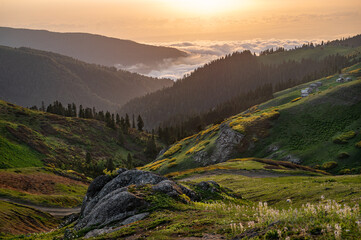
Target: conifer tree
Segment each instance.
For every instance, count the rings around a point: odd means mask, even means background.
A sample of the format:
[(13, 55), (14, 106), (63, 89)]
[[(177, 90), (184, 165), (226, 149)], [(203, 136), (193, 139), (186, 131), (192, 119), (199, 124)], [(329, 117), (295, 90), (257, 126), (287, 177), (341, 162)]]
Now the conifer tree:
[(130, 124), (130, 120), (128, 114), (126, 114), (125, 121), (125, 127), (127, 132), (128, 130), (129, 129), (131, 125)]
[(134, 113), (132, 116), (132, 128), (135, 129), (136, 128), (135, 123)]
[(138, 115), (137, 122), (138, 129), (139, 131), (143, 131), (144, 123), (140, 115)]
[(115, 170), (115, 166), (112, 158), (108, 158), (107, 161), (106, 165), (106, 169), (109, 171), (111, 171)]

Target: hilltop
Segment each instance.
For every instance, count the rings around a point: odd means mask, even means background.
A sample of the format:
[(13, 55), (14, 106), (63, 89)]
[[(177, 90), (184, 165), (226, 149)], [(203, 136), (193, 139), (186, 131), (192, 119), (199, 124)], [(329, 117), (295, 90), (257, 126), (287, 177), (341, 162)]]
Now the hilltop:
[(0, 46), (0, 99), (8, 101), (21, 106), (30, 107), (34, 105), (41, 106), (42, 100), (47, 105), (56, 100), (66, 103), (70, 103), (74, 102), (89, 107), (95, 107), (99, 110), (110, 110), (114, 111), (131, 99), (172, 85), (174, 81), (167, 79), (150, 78), (137, 74), (124, 71), (118, 71), (114, 68), (100, 66), (94, 64), (90, 64), (65, 56), (53, 53), (26, 48), (13, 48)]
[[(274, 99), (251, 108), (246, 111), (225, 120), (221, 123), (212, 125), (197, 134), (184, 139), (177, 142), (166, 151), (154, 162), (143, 167), (142, 169), (159, 172), (163, 174), (182, 171), (207, 166), (226, 161), (233, 158), (253, 157), (280, 160), (304, 165), (334, 173), (343, 174), (360, 172), (360, 161), (361, 121), (360, 117), (361, 107), (361, 64), (357, 64), (342, 70), (344, 76), (350, 77), (353, 81), (341, 83), (336, 82), (338, 74), (323, 78), (276, 93)], [(321, 82), (322, 86), (308, 97), (300, 98), (300, 90), (316, 82)]]
[(160, 64), (165, 60), (174, 59), (186, 56), (186, 53), (174, 48), (148, 45), (137, 43), (133, 41), (107, 37), (99, 35), (84, 33), (61, 33), (42, 30), (19, 29), (4, 27), (0, 27), (0, 45), (12, 47), (27, 47), (45, 51), (53, 52), (72, 57), (88, 63), (98, 64), (112, 67), (117, 64), (125, 66), (130, 66), (138, 64), (146, 65), (151, 68)]

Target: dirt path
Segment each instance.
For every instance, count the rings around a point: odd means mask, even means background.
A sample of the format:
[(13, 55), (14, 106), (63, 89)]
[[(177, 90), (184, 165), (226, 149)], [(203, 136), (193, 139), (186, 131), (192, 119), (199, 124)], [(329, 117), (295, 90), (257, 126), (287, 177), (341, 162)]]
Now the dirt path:
[(248, 177), (257, 178), (280, 177), (295, 176), (295, 174), (282, 173), (269, 171), (265, 170), (221, 170), (217, 169), (219, 170), (214, 170), (206, 172), (199, 174), (195, 174), (185, 178), (178, 180), (181, 181), (186, 181), (204, 177), (215, 175), (227, 174), (240, 175)]
[(18, 204), (23, 205), (27, 207), (33, 208), (40, 211), (48, 213), (53, 216), (56, 217), (62, 217), (75, 213), (79, 213), (81, 209), (81, 207), (70, 208), (66, 208), (42, 206), (32, 204), (12, 199), (1, 197), (0, 196), (0, 201), (4, 201)]

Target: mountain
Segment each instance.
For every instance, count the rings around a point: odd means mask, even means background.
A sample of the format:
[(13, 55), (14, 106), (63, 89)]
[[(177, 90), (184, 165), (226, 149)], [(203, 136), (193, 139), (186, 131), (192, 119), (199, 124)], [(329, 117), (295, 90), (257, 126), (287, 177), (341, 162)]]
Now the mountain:
[(60, 33), (41, 30), (18, 29), (5, 27), (0, 27), (0, 45), (12, 47), (26, 47), (53, 52), (72, 57), (86, 62), (108, 66), (113, 66), (116, 64), (120, 64), (124, 66), (130, 66), (138, 64), (142, 64), (150, 66), (155, 66), (167, 59), (173, 59), (186, 56), (186, 53), (174, 48), (147, 45), (137, 43), (132, 41), (106, 37), (105, 36), (83, 33)]
[(166, 79), (159, 79), (146, 77), (141, 75), (124, 71), (118, 71), (114, 68), (85, 63), (63, 55), (26, 48), (13, 48), (0, 46), (0, 98), (22, 106), (31, 106), (35, 105), (40, 106), (42, 102), (49, 104), (56, 100), (66, 104), (72, 102), (90, 107), (95, 107), (99, 110), (115, 110), (131, 99), (172, 85), (173, 81)]
[[(141, 169), (153, 171), (164, 174), (183, 171), (212, 165), (236, 158), (259, 157), (257, 158), (281, 160), (289, 163), (300, 164), (323, 170), (335, 174), (360, 173), (361, 145), (361, 63), (342, 69), (342, 76), (350, 81), (342, 82), (337, 82), (338, 74), (323, 78), (276, 93), (275, 98), (259, 105), (254, 106), (246, 111), (231, 117), (218, 124), (211, 125), (201, 132), (177, 142), (159, 156), (156, 161), (145, 166)], [(311, 84), (318, 86), (309, 96), (301, 98), (301, 89), (309, 88)]]
[(121, 108), (120, 113), (127, 113), (141, 114), (147, 123), (147, 128), (155, 128), (162, 124), (167, 125), (179, 123), (191, 117), (211, 110), (225, 102), (243, 95), (247, 95), (260, 88), (268, 88), (280, 90), (285, 86), (292, 86), (335, 73), (342, 68), (354, 63), (353, 59), (361, 56), (361, 34), (354, 37), (353, 45), (348, 45), (342, 41), (337, 44), (333, 42), (323, 45), (307, 45), (297, 49), (259, 56), (254, 55), (248, 51), (232, 54), (211, 62), (196, 70), (188, 76), (176, 82), (173, 86), (130, 101)]

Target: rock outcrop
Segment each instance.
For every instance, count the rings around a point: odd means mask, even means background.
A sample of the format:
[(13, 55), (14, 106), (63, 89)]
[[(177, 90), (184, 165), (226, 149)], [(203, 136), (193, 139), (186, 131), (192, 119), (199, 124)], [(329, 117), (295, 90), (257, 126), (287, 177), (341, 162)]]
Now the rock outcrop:
[(241, 142), (244, 137), (244, 135), (236, 131), (235, 131), (226, 124), (222, 124), (220, 127), (220, 131), (213, 150), (214, 151), (208, 152), (204, 150), (198, 152), (193, 156), (194, 160), (203, 166), (206, 166), (222, 162), (229, 160), (234, 152), (236, 146)]
[(152, 203), (147, 201), (144, 197), (133, 192), (129, 189), (147, 185), (152, 193), (161, 192), (173, 198), (184, 199), (179, 197), (181, 195), (187, 195), (192, 200), (197, 200), (197, 195), (193, 191), (166, 178), (156, 174), (149, 172), (137, 170), (132, 170), (120, 169), (117, 176), (113, 178), (109, 176), (98, 176), (89, 186), (88, 191), (84, 199), (79, 219), (75, 226), (76, 231), (84, 228), (97, 226), (97, 230), (92, 233), (96, 235), (103, 232), (109, 232), (107, 226), (112, 223), (117, 223), (118, 227), (138, 220), (147, 216), (146, 212)]

